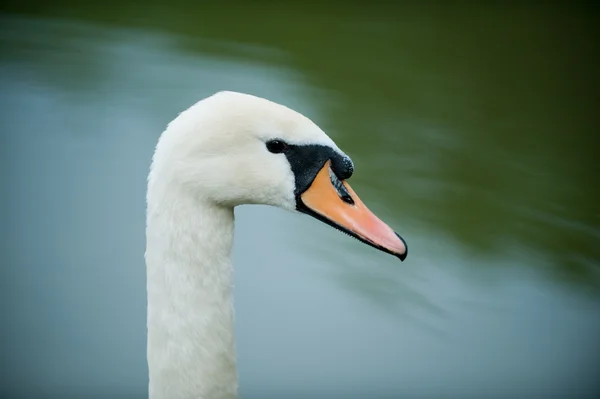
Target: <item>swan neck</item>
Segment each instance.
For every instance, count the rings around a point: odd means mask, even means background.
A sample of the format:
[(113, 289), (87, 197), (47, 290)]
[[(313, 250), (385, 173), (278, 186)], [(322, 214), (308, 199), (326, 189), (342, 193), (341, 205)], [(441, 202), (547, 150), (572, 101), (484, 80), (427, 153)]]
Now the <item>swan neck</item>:
[(154, 399), (215, 398), (235, 398), (237, 391), (237, 374), (235, 358), (233, 305), (233, 275), (231, 257), (233, 238), (234, 216), (233, 209), (202, 201), (173, 189), (160, 190), (155, 187), (149, 187), (148, 197), (146, 262), (147, 266), (148, 332), (147, 356), (149, 371), (149, 398)]

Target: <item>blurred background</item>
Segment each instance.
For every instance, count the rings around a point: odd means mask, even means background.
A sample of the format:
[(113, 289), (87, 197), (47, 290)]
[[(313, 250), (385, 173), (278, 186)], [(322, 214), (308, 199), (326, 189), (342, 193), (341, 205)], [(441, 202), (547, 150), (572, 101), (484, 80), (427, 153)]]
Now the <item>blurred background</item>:
[(267, 207), (251, 206), (236, 208), (236, 327), (241, 397), (245, 399), (296, 398), (496, 398), (599, 397), (600, 391), (600, 218), (596, 136), (600, 133), (599, 60), (597, 33), (598, 11), (594, 5), (479, 5), (459, 3), (420, 6), (396, 3), (225, 2), (209, 4), (182, 0), (121, 2), (5, 1), (0, 7), (0, 176), (3, 188), (0, 200), (0, 396), (4, 398), (147, 397), (145, 263), (145, 180), (156, 140), (168, 122), (194, 102), (223, 89), (253, 93), (292, 107), (314, 120), (354, 159), (356, 171), (350, 182), (362, 199), (407, 240), (411, 253), (404, 264), (307, 217)]

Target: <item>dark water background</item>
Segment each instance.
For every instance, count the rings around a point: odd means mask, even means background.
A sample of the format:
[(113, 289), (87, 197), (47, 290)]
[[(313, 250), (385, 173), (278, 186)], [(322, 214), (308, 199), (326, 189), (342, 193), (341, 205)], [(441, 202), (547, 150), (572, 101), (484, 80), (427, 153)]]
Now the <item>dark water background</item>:
[(177, 113), (203, 97), (224, 89), (248, 92), (288, 105), (315, 120), (353, 159), (357, 170), (350, 182), (365, 202), (409, 241), (411, 255), (403, 264), (312, 220), (272, 208), (253, 206), (236, 209), (236, 321), (241, 395), (245, 398), (436, 398), (497, 397), (501, 398), (592, 397), (600, 392), (600, 206), (597, 170), (599, 122), (597, 8), (593, 6), (498, 6), (450, 5), (431, 7), (343, 3), (336, 5), (254, 2), (205, 5), (174, 1), (87, 4), (80, 2), (7, 2), (0, 6), (0, 172), (3, 187), (0, 203), (0, 397), (142, 397), (147, 394), (145, 315), (144, 216), (145, 177), (157, 136)]

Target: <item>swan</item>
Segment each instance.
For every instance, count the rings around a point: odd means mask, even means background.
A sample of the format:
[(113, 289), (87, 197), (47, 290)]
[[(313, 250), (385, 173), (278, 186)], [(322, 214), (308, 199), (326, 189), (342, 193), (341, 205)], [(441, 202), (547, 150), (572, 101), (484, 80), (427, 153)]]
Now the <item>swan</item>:
[(344, 232), (371, 246), (404, 260), (407, 254), (406, 242), (369, 210), (345, 181), (353, 174), (354, 166), (350, 158), (310, 119), (285, 106), (253, 95), (223, 90), (201, 100), (179, 114), (160, 135), (152, 159), (147, 184), (146, 209), (147, 335), (148, 390), (150, 399), (209, 399), (236, 398), (238, 389), (234, 333), (233, 274), (231, 255), (234, 232), (234, 207), (243, 204), (265, 204), (307, 214)]

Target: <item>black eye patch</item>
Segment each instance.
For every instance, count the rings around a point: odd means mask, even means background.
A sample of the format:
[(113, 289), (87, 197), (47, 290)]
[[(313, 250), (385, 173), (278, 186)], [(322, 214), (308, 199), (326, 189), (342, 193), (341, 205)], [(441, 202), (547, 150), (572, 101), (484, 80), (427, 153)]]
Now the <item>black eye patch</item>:
[(353, 166), (351, 160), (328, 146), (312, 144), (310, 145), (297, 145), (287, 144), (285, 155), (290, 165), (295, 177), (295, 195), (297, 198), (305, 191), (309, 188), (318, 173), (327, 161), (331, 159), (331, 168), (336, 177), (340, 180), (348, 179), (353, 174)]

